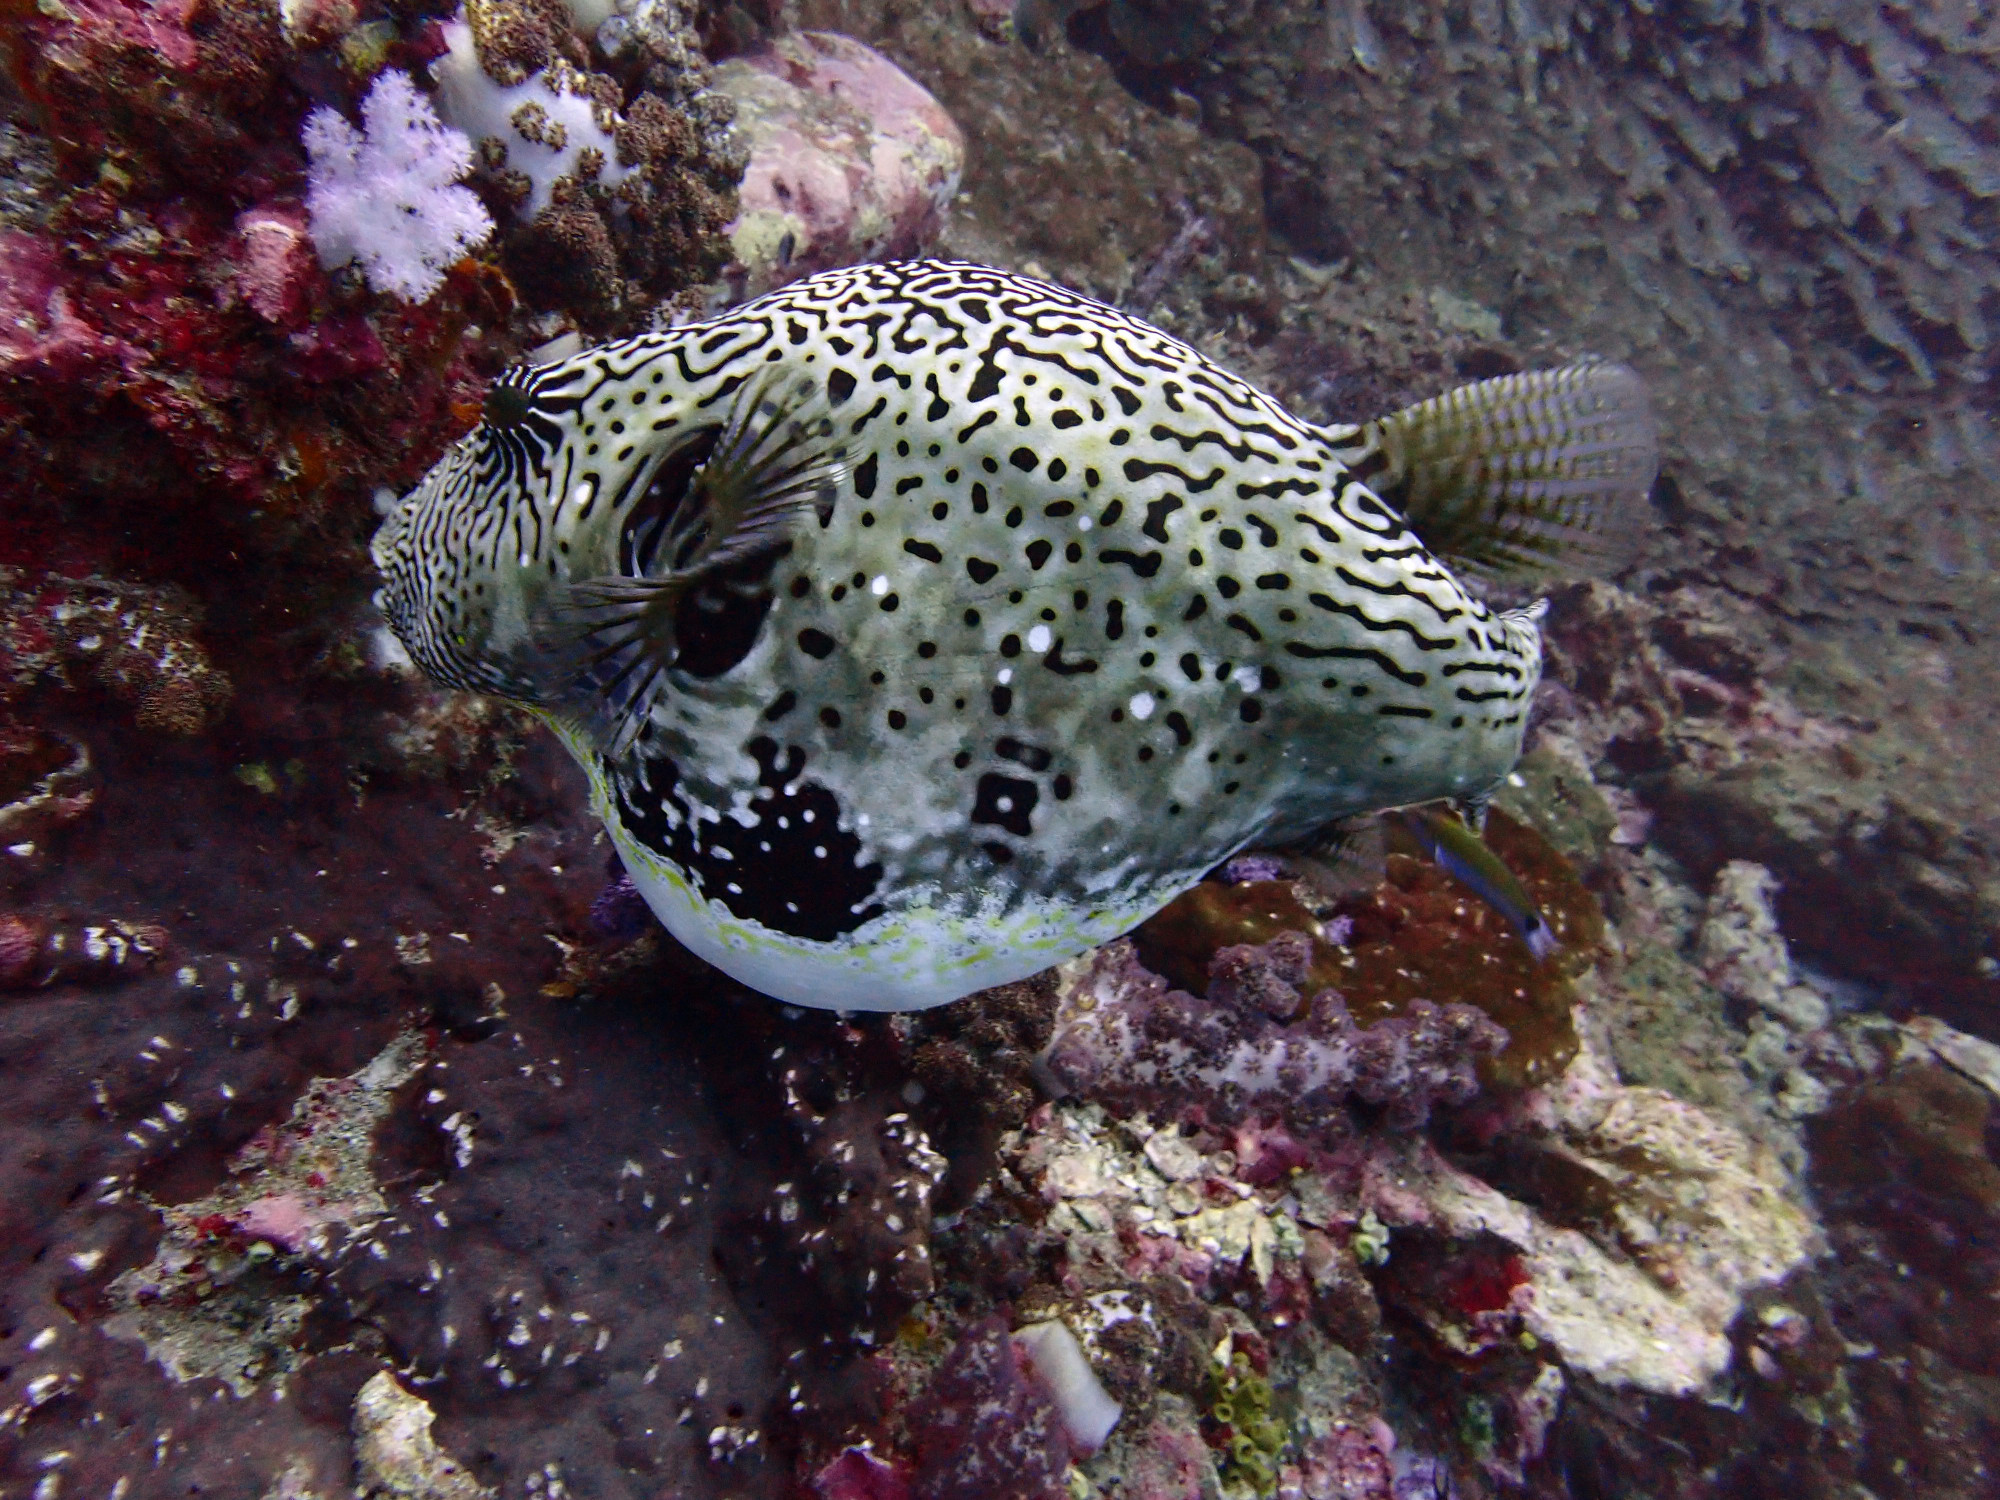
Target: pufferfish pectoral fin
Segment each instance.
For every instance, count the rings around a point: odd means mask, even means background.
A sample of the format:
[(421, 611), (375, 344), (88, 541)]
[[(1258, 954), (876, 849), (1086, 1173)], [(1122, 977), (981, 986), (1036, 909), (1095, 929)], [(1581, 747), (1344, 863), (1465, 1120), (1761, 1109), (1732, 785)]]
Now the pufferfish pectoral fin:
[(1409, 526), (1432, 552), (1455, 562), (1493, 573), (1517, 572), (1573, 556), (1611, 572), (1627, 558), (1641, 536), (1644, 505), (1658, 470), (1657, 431), (1642, 380), (1629, 366), (1591, 359), (1554, 370), (1505, 376), (1465, 386), (1365, 425), (1360, 433), (1380, 464), (1370, 483), (1380, 497), (1401, 510)]
[(679, 655), (677, 621), (682, 604), (697, 585), (731, 565), (778, 550), (805, 513), (828, 511), (847, 473), (843, 448), (814, 383), (805, 380), (781, 389), (773, 382), (740, 387), (707, 461), (690, 477), (687, 497), (674, 511), (652, 555), (666, 566), (658, 573), (590, 578), (551, 590), (535, 613), (534, 634), (548, 664), (548, 701), (576, 713), (603, 753), (615, 757), (625, 752), (648, 721)]

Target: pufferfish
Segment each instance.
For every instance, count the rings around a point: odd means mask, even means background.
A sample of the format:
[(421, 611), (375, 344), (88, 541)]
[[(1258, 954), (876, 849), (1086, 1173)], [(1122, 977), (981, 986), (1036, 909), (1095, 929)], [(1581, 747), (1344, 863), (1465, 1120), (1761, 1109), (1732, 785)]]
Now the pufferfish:
[(388, 515), (373, 542), (386, 617), (416, 662), (439, 683), (510, 698), (539, 712), (588, 774), (594, 804), (642, 895), (679, 942), (754, 989), (801, 1006), (917, 1010), (1034, 973), (1124, 933), (1244, 847), (1306, 849), (1357, 815), (1450, 797), (1475, 807), (1515, 765), (1541, 664), (1540, 609), (1491, 610), (1438, 557), (1497, 571), (1578, 546), (1608, 552), (1625, 540), (1655, 471), (1653, 427), (1637, 376), (1605, 362), (1483, 382), (1363, 426), (1311, 424), (1164, 331), (1062, 287), (977, 265), (914, 261), (826, 271), (704, 321), (506, 372), (490, 390), (483, 418)]

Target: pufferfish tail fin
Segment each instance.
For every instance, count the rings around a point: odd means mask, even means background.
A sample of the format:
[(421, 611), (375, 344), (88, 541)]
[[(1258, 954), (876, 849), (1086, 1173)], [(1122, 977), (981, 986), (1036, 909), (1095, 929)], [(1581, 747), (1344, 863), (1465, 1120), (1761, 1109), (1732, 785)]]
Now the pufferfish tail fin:
[(1611, 572), (1628, 559), (1642, 536), (1645, 504), (1658, 470), (1657, 430), (1642, 380), (1630, 367), (1592, 358), (1554, 370), (1505, 376), (1468, 385), (1366, 424), (1357, 433), (1367, 452), (1356, 470), (1384, 501), (1401, 510), (1409, 526), (1431, 551), (1454, 562), (1494, 574), (1536, 570), (1562, 559), (1579, 558), (1596, 570)]
[(816, 509), (827, 510), (848, 472), (843, 451), (811, 381), (782, 390), (767, 381), (740, 388), (705, 463), (690, 478), (686, 497), (666, 522), (664, 535), (647, 552), (665, 566), (658, 572), (590, 578), (552, 589), (533, 619), (535, 639), (549, 661), (546, 702), (576, 715), (599, 750), (614, 758), (626, 752), (649, 720), (680, 654), (681, 610), (705, 582), (725, 585), (716, 575), (736, 564), (781, 548), (797, 520)]

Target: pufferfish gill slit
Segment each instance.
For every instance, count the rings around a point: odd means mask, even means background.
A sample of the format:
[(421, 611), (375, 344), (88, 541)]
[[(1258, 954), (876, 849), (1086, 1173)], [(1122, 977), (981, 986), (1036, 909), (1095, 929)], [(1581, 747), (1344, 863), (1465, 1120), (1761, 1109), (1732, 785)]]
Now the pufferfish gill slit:
[(417, 663), (440, 683), (511, 698), (538, 710), (589, 775), (594, 802), (637, 886), (680, 942), (756, 990), (803, 1006), (918, 1009), (1038, 971), (1125, 931), (1244, 847), (1304, 846), (1344, 818), (1448, 797), (1477, 805), (1516, 762), (1542, 658), (1536, 610), (1489, 610), (1438, 558), (1499, 572), (1574, 552), (1614, 561), (1635, 532), (1654, 473), (1654, 430), (1637, 376), (1600, 361), (1483, 383), (1363, 426), (1311, 425), (1163, 331), (1057, 286), (974, 265), (913, 261), (820, 273), (707, 321), (504, 374), (484, 420), (387, 517), (374, 542), (386, 617)]

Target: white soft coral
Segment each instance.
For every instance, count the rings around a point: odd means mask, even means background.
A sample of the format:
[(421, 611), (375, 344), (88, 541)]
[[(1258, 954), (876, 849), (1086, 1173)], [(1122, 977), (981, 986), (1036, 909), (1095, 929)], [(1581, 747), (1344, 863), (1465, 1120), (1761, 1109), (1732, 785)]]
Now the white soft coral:
[(467, 136), (440, 123), (407, 74), (391, 69), (380, 75), (361, 105), (365, 136), (333, 109), (317, 109), (306, 121), (302, 140), (311, 162), (307, 203), (312, 237), (323, 266), (330, 269), (358, 259), (370, 287), (414, 303), (427, 299), (442, 282), (446, 267), (487, 239), (495, 226), (476, 196), (458, 183), (472, 167), (473, 151)]

